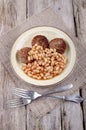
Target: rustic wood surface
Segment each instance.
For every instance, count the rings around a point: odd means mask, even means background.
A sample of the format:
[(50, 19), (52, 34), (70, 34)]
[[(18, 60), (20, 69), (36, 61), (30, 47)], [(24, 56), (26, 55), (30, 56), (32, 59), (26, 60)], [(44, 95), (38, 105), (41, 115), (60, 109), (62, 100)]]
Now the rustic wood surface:
[[(80, 105), (81, 104), (77, 104), (66, 102), (58, 102), (58, 105), (54, 105), (54, 103), (53, 102), (54, 107), (51, 106), (51, 104), (48, 104), (48, 100), (47, 98), (46, 104), (51, 108), (50, 111), (44, 114), (40, 113), (41, 109), (44, 109), (43, 102), (45, 103), (43, 99), (42, 98), (42, 102), (39, 107), (37, 105), (39, 101), (35, 104), (36, 106), (34, 106), (34, 103), (27, 107), (18, 108), (6, 110), (4, 110), (4, 102), (11, 97), (12, 97), (10, 93), (9, 92), (10, 89), (13, 85), (15, 88), (15, 84), (5, 67), (4, 67), (2, 63), (0, 63), (0, 130), (86, 130), (86, 100)], [(79, 39), (81, 45), (82, 44), (86, 49), (86, 41), (85, 37), (86, 31), (86, 23), (85, 25), (86, 17), (86, 1), (84, 0), (66, 0), (66, 2), (63, 0), (20, 0), (22, 1), (14, 0), (0, 0), (0, 33), (1, 37), (4, 33), (11, 31), (13, 28), (22, 23), (27, 19), (30, 19), (30, 17), (40, 13), (42, 11), (48, 8), (49, 7), (53, 9), (60, 19), (60, 16), (63, 21), (66, 28)], [(85, 85), (86, 83), (84, 79), (84, 88), (80, 90), (78, 89), (75, 93), (75, 94), (79, 94), (86, 98), (86, 92)], [(83, 76), (81, 77), (76, 79), (77, 85), (79, 85)], [(82, 66), (85, 71), (86, 69), (86, 62), (80, 63)], [(34, 110), (35, 111), (39, 110), (37, 115), (34, 114)], [(84, 59), (83, 55), (81, 59)], [(52, 102), (54, 101), (53, 99)], [(34, 108), (37, 107), (39, 108)]]

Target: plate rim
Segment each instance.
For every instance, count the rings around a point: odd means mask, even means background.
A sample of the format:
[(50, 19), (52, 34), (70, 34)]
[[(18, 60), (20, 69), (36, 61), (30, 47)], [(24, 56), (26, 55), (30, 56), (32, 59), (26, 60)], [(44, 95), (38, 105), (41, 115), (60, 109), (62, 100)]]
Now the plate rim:
[[(39, 83), (35, 84), (31, 82), (26, 81), (25, 78), (21, 77), (16, 71), (14, 68), (11, 58), (12, 56), (12, 52), (15, 44), (24, 34), (29, 32), (29, 31), (33, 29), (44, 28), (50, 28), (60, 31), (66, 35), (68, 37), (69, 37), (73, 44), (74, 50), (75, 59), (73, 65), (73, 66), (70, 72), (62, 79), (60, 81), (48, 84), (47, 85), (47, 86), (51, 86), (52, 85), (58, 84), (63, 81), (71, 74), (75, 67), (76, 59), (76, 49), (73, 41), (71, 37), (64, 31), (56, 27), (50, 26), (35, 26), (37, 27), (33, 27), (27, 30), (20, 34), (16, 40), (15, 41), (11, 49), (10, 59), (12, 68), (16, 75), (17, 76), (25, 82), (29, 84), (31, 84), (35, 86), (46, 86), (46, 85), (47, 84), (37, 84)], [(51, 80), (50, 78), (48, 81)], [(35, 80), (32, 78), (31, 78), (31, 79)], [(40, 79), (39, 81), (41, 82)], [(29, 76), (28, 78), (30, 78)], [(36, 81), (38, 81), (37, 79)], [(45, 79), (45, 81), (46, 81), (46, 80)]]

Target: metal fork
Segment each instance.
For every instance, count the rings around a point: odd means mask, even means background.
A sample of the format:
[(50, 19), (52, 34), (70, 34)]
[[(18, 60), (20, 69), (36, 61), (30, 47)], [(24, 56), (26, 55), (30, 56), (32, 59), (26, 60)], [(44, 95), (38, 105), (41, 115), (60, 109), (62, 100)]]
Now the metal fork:
[(31, 102), (31, 99), (19, 98), (14, 98), (16, 99), (9, 100), (6, 102), (4, 106), (5, 106), (5, 109), (10, 108), (19, 107), (27, 105)]
[(73, 84), (67, 84), (69, 85), (61, 86), (48, 92), (41, 94), (40, 94), (37, 92), (27, 90), (18, 88), (12, 88), (12, 94), (16, 95), (23, 98), (34, 99), (39, 98), (37, 97), (49, 95), (55, 93), (59, 92), (57, 93), (62, 92), (63, 92), (72, 88), (73, 86)]
[[(28, 105), (30, 102), (31, 104), (31, 101), (33, 100), (24, 98), (21, 98), (17, 99), (9, 100), (6, 104), (6, 108), (10, 108), (23, 106)], [(45, 95), (48, 97), (59, 99), (66, 100), (64, 101), (69, 101), (77, 103), (81, 103), (83, 100), (84, 99), (80, 96), (55, 96)]]

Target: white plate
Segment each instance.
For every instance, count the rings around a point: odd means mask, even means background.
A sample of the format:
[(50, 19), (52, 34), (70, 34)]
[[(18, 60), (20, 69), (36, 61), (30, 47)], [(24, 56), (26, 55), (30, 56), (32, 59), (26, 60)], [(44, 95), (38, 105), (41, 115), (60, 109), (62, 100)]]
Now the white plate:
[[(72, 70), (74, 66), (76, 58), (76, 54), (75, 47), (73, 43), (73, 42), (69, 36), (62, 31), (56, 28), (51, 27), (47, 27), (43, 26), (44, 27), (39, 27), (33, 28), (23, 33), (15, 42), (12, 48), (11, 53), (11, 63), (14, 70), (18, 76), (28, 83), (34, 84), (35, 85), (42, 86), (51, 85), (57, 83), (61, 81), (69, 75), (69, 74)], [(68, 62), (65, 69), (64, 70), (60, 75), (48, 80), (37, 80), (29, 77), (22, 71), (21, 66), (16, 59), (16, 52), (20, 49), (26, 46), (27, 48), (27, 46), (31, 47), (31, 42), (32, 38), (36, 35), (38, 35), (38, 34), (46, 36), (49, 40), (50, 41), (52, 39), (57, 37), (62, 38), (66, 41), (68, 47), (67, 48), (64, 55), (68, 58)]]

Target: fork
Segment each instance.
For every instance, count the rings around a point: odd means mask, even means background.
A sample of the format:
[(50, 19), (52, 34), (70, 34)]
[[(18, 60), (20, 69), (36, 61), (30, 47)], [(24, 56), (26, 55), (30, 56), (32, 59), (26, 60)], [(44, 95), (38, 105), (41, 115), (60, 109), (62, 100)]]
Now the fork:
[(27, 105), (31, 102), (31, 99), (20, 98), (16, 98), (14, 99), (9, 100), (4, 104), (5, 108), (5, 109), (10, 108), (19, 107)]
[[(9, 108), (18, 107), (27, 105), (33, 101), (34, 100), (24, 98), (21, 98), (17, 99), (10, 100), (6, 103), (6, 107)], [(69, 101), (77, 103), (81, 103), (83, 100), (84, 99), (80, 96), (51, 96), (47, 95), (47, 97), (56, 98), (57, 99), (61, 99), (67, 101)]]
[(12, 88), (12, 94), (16, 95), (23, 98), (34, 99), (39, 98), (37, 97), (49, 95), (55, 93), (59, 92), (57, 93), (62, 92), (63, 92), (72, 88), (73, 86), (73, 84), (69, 84), (67, 85), (58, 87), (57, 89), (54, 89), (48, 92), (41, 94), (40, 94), (37, 92), (27, 90), (18, 88)]

